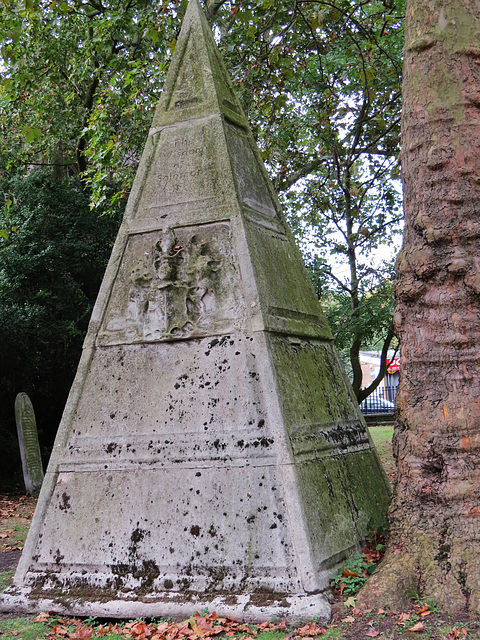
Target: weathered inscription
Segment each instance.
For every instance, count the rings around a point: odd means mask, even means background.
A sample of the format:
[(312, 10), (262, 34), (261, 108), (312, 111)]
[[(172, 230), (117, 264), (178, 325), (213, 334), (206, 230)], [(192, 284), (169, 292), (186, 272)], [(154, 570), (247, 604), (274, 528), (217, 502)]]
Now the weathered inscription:
[(156, 142), (157, 151), (150, 170), (137, 215), (137, 219), (148, 218), (155, 214), (159, 209), (188, 202), (222, 201), (223, 188), (218, 177), (218, 166), (216, 160), (213, 129), (209, 124), (187, 126), (180, 134), (176, 129), (164, 128), (156, 135), (162, 138)]

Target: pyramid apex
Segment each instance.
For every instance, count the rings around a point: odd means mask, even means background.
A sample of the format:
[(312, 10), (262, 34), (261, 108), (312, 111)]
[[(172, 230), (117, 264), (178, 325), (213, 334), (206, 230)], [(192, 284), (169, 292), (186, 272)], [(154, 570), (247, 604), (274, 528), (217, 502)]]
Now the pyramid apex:
[(202, 6), (199, 0), (189, 0), (179, 37), (165, 83), (162, 97), (159, 102), (153, 123), (154, 129), (173, 123), (216, 114), (221, 114), (238, 125), (247, 128), (248, 123), (224, 64), (207, 20)]

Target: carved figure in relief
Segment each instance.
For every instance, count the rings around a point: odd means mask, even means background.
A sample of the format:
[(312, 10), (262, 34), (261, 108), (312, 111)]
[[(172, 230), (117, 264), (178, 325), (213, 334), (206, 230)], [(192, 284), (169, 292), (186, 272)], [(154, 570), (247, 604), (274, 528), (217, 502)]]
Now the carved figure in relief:
[(148, 303), (147, 294), (152, 278), (149, 267), (145, 260), (141, 260), (131, 272), (130, 277), (130, 286), (128, 296), (128, 302), (126, 318), (125, 334), (128, 340), (133, 341), (143, 336), (143, 318), (148, 307)]
[(150, 252), (146, 252), (140, 261), (130, 272), (127, 312), (124, 319), (108, 325), (108, 330), (121, 330), (129, 342), (146, 341), (189, 336), (196, 328), (205, 326), (216, 307), (215, 276), (221, 265), (220, 260), (212, 256), (208, 241), (201, 241), (194, 234), (183, 247), (178, 242), (173, 231), (167, 228)]
[(214, 310), (215, 306), (215, 294), (212, 286), (214, 273), (220, 269), (220, 263), (208, 255), (208, 242), (197, 243), (195, 235), (191, 242), (192, 250), (188, 268), (190, 279), (193, 284), (193, 289), (190, 293), (189, 301), (192, 307), (192, 312), (200, 317)]

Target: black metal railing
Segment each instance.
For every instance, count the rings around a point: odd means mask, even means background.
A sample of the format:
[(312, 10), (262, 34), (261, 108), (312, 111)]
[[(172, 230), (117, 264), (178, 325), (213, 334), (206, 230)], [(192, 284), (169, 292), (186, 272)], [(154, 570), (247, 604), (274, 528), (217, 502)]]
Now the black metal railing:
[(361, 410), (364, 415), (383, 414), (392, 414), (394, 409), (397, 387), (395, 386), (387, 386), (383, 387), (377, 387), (366, 399), (361, 402), (360, 407)]

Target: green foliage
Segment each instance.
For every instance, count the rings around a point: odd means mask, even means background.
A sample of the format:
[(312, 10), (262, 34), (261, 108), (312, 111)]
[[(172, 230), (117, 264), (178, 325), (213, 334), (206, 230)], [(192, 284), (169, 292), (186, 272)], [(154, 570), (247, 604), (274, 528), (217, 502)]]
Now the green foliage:
[(336, 575), (331, 578), (330, 585), (333, 590), (341, 592), (345, 596), (351, 596), (358, 592), (361, 587), (366, 581), (369, 574), (372, 573), (376, 566), (375, 563), (369, 563), (364, 553), (356, 555), (347, 561)]
[(16, 393), (26, 391), (33, 401), (43, 446), (51, 446), (79, 359), (81, 347), (92, 309), (118, 227), (118, 217), (102, 217), (90, 209), (88, 199), (76, 180), (57, 180), (44, 171), (35, 171), (26, 176), (16, 176), (0, 185), (12, 202), (3, 225), (6, 235), (0, 238), (0, 334), (3, 340), (0, 355), (0, 382), (3, 400), (0, 411), (2, 454), (2, 474), (10, 475), (19, 465), (13, 409)]
[[(337, 345), (351, 364), (356, 392), (361, 386), (361, 370), (355, 363), (361, 348), (381, 347), (390, 334), (393, 300), (392, 270), (396, 251), (395, 236), (400, 232), (401, 202), (398, 185), (401, 94), (401, 63), (403, 40), (404, 1), (352, 3), (346, 0), (290, 3), (285, 1), (257, 0), (230, 6), (226, 3), (217, 19), (222, 36), (220, 44), (234, 71), (241, 96), (271, 175), (285, 207), (292, 228), (302, 248), (335, 335)], [(375, 257), (382, 245), (390, 249), (390, 259), (385, 261)], [(239, 40), (242, 44), (242, 59), (237, 58)]]
[(107, 2), (68, 0), (51, 2), (14, 0), (0, 3), (1, 52), (5, 69), (0, 75), (0, 154), (6, 156), (9, 169), (42, 164), (55, 165), (59, 171), (81, 172), (84, 181), (92, 187), (92, 202), (102, 205), (113, 197), (113, 205), (128, 191), (134, 175), (139, 154), (143, 146), (153, 109), (164, 79), (165, 65), (181, 16), (181, 7), (168, 9), (169, 2), (147, 4), (142, 2), (115, 0)]
[[(337, 348), (348, 371), (351, 371), (350, 354), (350, 349), (357, 336), (361, 336), (363, 348), (377, 350), (382, 348), (384, 339), (391, 324), (394, 305), (394, 293), (393, 270), (384, 268), (383, 279), (374, 278), (369, 282), (364, 278), (359, 284), (358, 305), (356, 309), (352, 309), (352, 299), (348, 292), (340, 288), (327, 288), (323, 279), (323, 293), (321, 297), (323, 308), (334, 336)], [(318, 282), (320, 277), (317, 272), (313, 278)]]
[[(340, 348), (357, 354), (361, 346), (372, 347), (388, 334), (391, 304), (383, 305), (382, 282), (390, 280), (390, 267), (377, 266), (374, 255), (380, 245), (391, 247), (400, 222), (400, 197), (393, 181), (398, 178), (404, 0), (353, 2), (346, 0), (299, 0), (231, 0), (207, 3), (216, 38), (293, 229), (314, 272), (322, 279), (322, 294)], [(170, 0), (149, 4), (136, 0), (53, 0), (11, 0), (0, 3), (0, 46), (3, 64), (0, 74), (0, 162), (9, 174), (21, 168), (47, 164), (55, 168), (56, 175), (79, 174), (92, 205), (114, 211), (129, 191), (153, 113), (175, 45), (187, 0)], [(7, 240), (11, 198), (7, 193), (3, 205), (6, 222), (0, 236)], [(344, 268), (344, 275), (331, 265), (333, 261)], [(353, 378), (359, 375), (352, 359)]]

